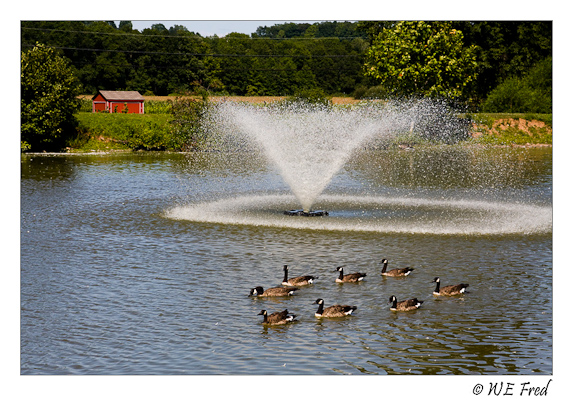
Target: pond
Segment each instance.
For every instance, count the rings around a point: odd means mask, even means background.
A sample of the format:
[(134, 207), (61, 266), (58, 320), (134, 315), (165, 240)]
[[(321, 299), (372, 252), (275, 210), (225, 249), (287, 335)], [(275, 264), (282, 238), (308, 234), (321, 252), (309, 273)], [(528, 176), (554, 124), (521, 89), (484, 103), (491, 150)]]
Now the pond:
[[(317, 200), (315, 206), (329, 211), (328, 217), (290, 217), (282, 211), (299, 207), (280, 174), (260, 157), (237, 153), (131, 153), (76, 155), (25, 155), (21, 161), (21, 374), (182, 375), (330, 375), (345, 374), (402, 375), (553, 374), (552, 205), (552, 148), (490, 148), (440, 146), (407, 150), (364, 151), (344, 165)], [(288, 265), (291, 276), (307, 274), (319, 276), (315, 283), (286, 298), (254, 298), (247, 296), (254, 286), (281, 286), (284, 265)], [(343, 304), (358, 306), (352, 316), (333, 320), (315, 318), (316, 299), (323, 298), (326, 305)], [(262, 326), (261, 309), (271, 312), (287, 309), (297, 315), (297, 323), (275, 327)], [(469, 283), (468, 293), (450, 298), (433, 296), (433, 277), (440, 277), (443, 285)], [(413, 312), (390, 312), (388, 300), (393, 294), (400, 300), (416, 297), (424, 303)], [(389, 259), (389, 268), (415, 268), (405, 279), (380, 276), (382, 258)], [(361, 272), (368, 274), (361, 283), (335, 284), (339, 265), (346, 273)]]

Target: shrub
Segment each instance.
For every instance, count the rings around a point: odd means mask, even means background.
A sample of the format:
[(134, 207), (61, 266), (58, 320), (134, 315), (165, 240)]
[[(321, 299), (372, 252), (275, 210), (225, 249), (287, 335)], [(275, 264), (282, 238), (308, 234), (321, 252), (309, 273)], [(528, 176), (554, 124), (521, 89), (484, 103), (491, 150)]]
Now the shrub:
[(493, 113), (498, 112), (523, 113), (527, 112), (534, 113), (552, 113), (552, 74), (551, 69), (553, 60), (549, 57), (535, 66), (523, 77), (512, 77), (507, 79), (490, 92), (482, 107), (483, 112)]
[(383, 99), (387, 98), (390, 94), (390, 92), (385, 86), (381, 85), (376, 85), (378, 86), (371, 87), (367, 89), (363, 95), (362, 99)]
[(78, 111), (81, 112), (92, 112), (92, 100), (90, 99), (85, 99), (85, 98), (79, 100), (80, 106)]
[(353, 98), (359, 100), (364, 98), (364, 94), (366, 93), (367, 89), (367, 87), (362, 85), (358, 86), (357, 86), (353, 92), (352, 95)]
[(196, 149), (200, 148), (206, 145), (207, 139), (205, 132), (201, 127), (201, 120), (210, 104), (206, 98), (199, 100), (178, 97), (173, 101), (170, 100), (173, 120), (172, 118), (171, 130), (174, 143), (183, 150)]

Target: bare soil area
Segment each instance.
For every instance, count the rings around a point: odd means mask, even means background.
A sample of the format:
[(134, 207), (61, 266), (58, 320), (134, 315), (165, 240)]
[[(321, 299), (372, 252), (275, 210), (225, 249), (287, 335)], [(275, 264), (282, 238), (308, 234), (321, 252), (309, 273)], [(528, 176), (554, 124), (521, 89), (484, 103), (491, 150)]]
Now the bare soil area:
[(547, 129), (549, 133), (552, 133), (552, 127), (547, 125), (545, 122), (536, 120), (528, 120), (521, 118), (516, 119), (510, 118), (506, 118), (502, 119), (499, 119), (494, 122), (490, 128), (484, 125), (473, 124), (473, 137), (478, 137), (484, 134), (496, 134), (507, 130), (510, 128), (516, 128), (520, 131), (524, 132), (531, 136), (543, 129)]

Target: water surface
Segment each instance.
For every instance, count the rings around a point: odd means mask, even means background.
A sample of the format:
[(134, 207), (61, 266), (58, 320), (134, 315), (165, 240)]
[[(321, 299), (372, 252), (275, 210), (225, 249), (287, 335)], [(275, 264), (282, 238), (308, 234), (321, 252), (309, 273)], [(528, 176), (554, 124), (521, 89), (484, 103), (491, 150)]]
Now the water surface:
[[(133, 154), (22, 157), (21, 207), (21, 374), (552, 374), (552, 155), (550, 149), (471, 149), (448, 147), (428, 150), (366, 152), (349, 160), (318, 199), (316, 207), (328, 206), (332, 218), (302, 219), (282, 216), (282, 209), (298, 208), (280, 174), (258, 157), (247, 158), (242, 154)], [(246, 296), (253, 286), (272, 287), (281, 283), (283, 264), (289, 264), (292, 275), (311, 273), (319, 276), (317, 283), (285, 299), (254, 299)], [(354, 316), (338, 320), (316, 320), (314, 301), (320, 297), (329, 305), (337, 303), (359, 306)], [(260, 309), (275, 311), (287, 308), (298, 316), (299, 323), (267, 329), (261, 325)], [(443, 284), (470, 283), (469, 294), (455, 298), (433, 298), (433, 277), (440, 276)], [(390, 312), (387, 302), (391, 294), (403, 299), (414, 297), (424, 301), (423, 308), (411, 313)], [(391, 268), (411, 266), (416, 270), (406, 279), (380, 277), (380, 259), (389, 258)], [(360, 284), (335, 285), (335, 268), (342, 265), (346, 272), (367, 272), (367, 278)], [(204, 218), (210, 212), (220, 220)]]

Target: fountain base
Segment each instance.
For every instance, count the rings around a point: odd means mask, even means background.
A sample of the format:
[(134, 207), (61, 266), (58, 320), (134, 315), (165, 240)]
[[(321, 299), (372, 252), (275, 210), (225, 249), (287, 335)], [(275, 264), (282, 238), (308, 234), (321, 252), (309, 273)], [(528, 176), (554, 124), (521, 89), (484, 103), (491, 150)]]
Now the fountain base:
[(329, 215), (327, 211), (321, 210), (312, 210), (308, 211), (300, 210), (288, 210), (283, 212), (285, 215), (294, 216), (317, 217), (315, 216), (327, 216)]

